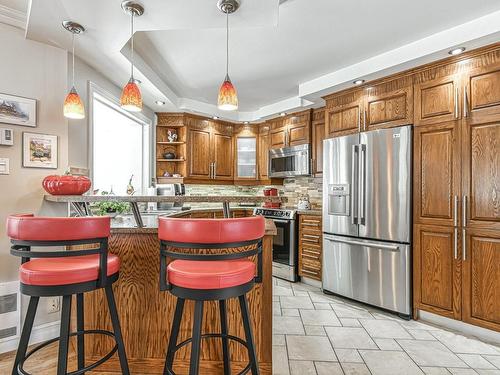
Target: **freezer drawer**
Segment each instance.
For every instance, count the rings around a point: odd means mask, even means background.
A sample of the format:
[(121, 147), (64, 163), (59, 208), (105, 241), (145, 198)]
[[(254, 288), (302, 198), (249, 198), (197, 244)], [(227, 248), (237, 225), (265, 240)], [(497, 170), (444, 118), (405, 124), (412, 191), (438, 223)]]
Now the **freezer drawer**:
[(409, 316), (411, 312), (410, 295), (410, 245), (368, 240), (325, 234), (323, 242), (323, 288), (328, 291)]

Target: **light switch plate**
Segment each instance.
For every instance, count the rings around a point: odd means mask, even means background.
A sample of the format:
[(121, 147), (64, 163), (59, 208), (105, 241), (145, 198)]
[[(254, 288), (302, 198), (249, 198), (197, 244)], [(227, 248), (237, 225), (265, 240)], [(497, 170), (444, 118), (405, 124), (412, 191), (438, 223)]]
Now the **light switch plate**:
[(10, 174), (10, 160), (7, 158), (0, 158), (0, 174), (6, 175)]

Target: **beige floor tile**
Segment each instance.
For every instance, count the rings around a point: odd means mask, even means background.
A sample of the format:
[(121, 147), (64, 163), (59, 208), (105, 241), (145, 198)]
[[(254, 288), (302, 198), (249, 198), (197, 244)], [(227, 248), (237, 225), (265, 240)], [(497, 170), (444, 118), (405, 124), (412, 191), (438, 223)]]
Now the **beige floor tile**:
[(343, 304), (345, 305), (332, 305), (332, 307), (336, 314), (339, 318), (358, 318), (356, 319), (363, 318), (369, 319), (373, 318), (371, 314), (368, 311), (360, 309), (356, 307), (351, 306), (347, 306), (347, 304)]
[(340, 364), (335, 362), (315, 362), (315, 366), (317, 371), (317, 375), (344, 375), (344, 373), (342, 369)]
[(305, 328), (306, 335), (315, 336), (326, 336), (326, 334), (325, 330), (323, 326), (305, 325), (304, 326), (304, 330)]
[(341, 348), (364, 349), (378, 349), (377, 345), (374, 342), (363, 328), (349, 327), (325, 327), (327, 334), (331, 341), (334, 348)]
[(342, 326), (349, 327), (362, 327), (362, 326), (358, 319), (350, 318), (339, 318), (340, 322), (341, 322)]
[(301, 318), (297, 317), (273, 316), (273, 334), (297, 334), (301, 335), (305, 334)]
[(369, 370), (365, 364), (351, 363), (343, 363), (341, 365), (345, 375), (370, 375), (370, 371)]
[(327, 337), (317, 336), (299, 336), (287, 335), (286, 338), (288, 352), (290, 360), (321, 361), (336, 361), (337, 359)]
[(314, 309), (314, 307), (308, 295), (306, 296), (288, 296), (280, 297), (280, 302), (283, 309), (287, 308), (304, 309)]
[(482, 356), (495, 366), (499, 369), (500, 369), (500, 355), (497, 356), (493, 355), (484, 355)]
[(361, 357), (356, 349), (341, 349), (338, 348), (334, 349), (336, 355), (339, 362), (344, 363), (344, 362), (351, 363), (364, 363), (363, 359)]
[(272, 371), (273, 375), (290, 375), (288, 359), (287, 351), (286, 346), (273, 346), (272, 351), (273, 356)]
[(297, 361), (291, 360), (290, 363), (290, 374), (293, 375), (316, 375), (316, 369), (313, 361)]
[(473, 339), (460, 335), (450, 332), (442, 330), (432, 332), (433, 336), (435, 337), (455, 353), (472, 354), (500, 355), (500, 349), (491, 345), (482, 342), (478, 340)]
[(406, 353), (394, 351), (385, 351), (361, 350), (360, 353), (372, 375), (419, 375), (423, 374), (422, 370), (418, 367)]
[(485, 359), (480, 355), (474, 354), (456, 354), (470, 367), (476, 369), (495, 369), (495, 366)]
[(303, 310), (303, 308), (300, 312), (304, 325), (310, 325), (333, 326), (342, 326), (339, 320), (335, 314), (332, 310)]
[(382, 350), (386, 350), (401, 351), (403, 350), (399, 344), (393, 339), (384, 339), (374, 338), (374, 340), (378, 347)]
[(476, 375), (478, 374), (475, 370), (467, 368), (448, 368), (448, 370), (452, 373), (450, 374), (459, 375)]
[(408, 339), (411, 339), (412, 337), (398, 322), (390, 320), (383, 320), (371, 319), (367, 320), (363, 319), (360, 319), (360, 322), (365, 329), (371, 337), (376, 338)]
[(286, 345), (285, 336), (286, 335), (280, 334), (273, 334), (272, 341), (272, 345), (283, 346), (285, 346)]
[(300, 317), (300, 314), (298, 309), (294, 308), (285, 308), (283, 309), (282, 310), (282, 315), (285, 316), (291, 316)]
[(446, 368), (438, 367), (421, 367), (422, 371), (427, 375), (450, 375), (450, 373)]
[(399, 344), (419, 366), (455, 367), (468, 367), (465, 363), (441, 343), (437, 341), (404, 340), (396, 340)]

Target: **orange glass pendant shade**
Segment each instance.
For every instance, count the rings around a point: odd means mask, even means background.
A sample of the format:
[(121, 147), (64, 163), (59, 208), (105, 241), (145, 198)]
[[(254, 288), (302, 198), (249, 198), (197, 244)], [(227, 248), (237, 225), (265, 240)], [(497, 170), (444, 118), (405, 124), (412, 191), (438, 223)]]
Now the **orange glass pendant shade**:
[(64, 108), (63, 113), (66, 118), (75, 119), (81, 119), (85, 118), (85, 112), (83, 103), (74, 86), (73, 86), (66, 98), (64, 102)]
[(227, 75), (219, 90), (218, 99), (218, 108), (221, 110), (230, 111), (238, 109), (238, 101), (237, 94), (236, 90), (229, 77)]
[(122, 94), (120, 99), (120, 103), (121, 107), (128, 111), (135, 112), (140, 112), (142, 109), (142, 96), (139, 87), (135, 82), (132, 77), (123, 89)]

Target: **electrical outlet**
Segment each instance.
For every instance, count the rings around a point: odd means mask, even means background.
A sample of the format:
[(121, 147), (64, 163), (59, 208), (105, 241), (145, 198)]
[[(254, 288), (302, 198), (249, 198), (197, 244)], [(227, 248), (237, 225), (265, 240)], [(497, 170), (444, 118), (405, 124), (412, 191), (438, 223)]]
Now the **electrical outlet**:
[(49, 297), (47, 300), (47, 313), (55, 313), (60, 311), (60, 297)]

